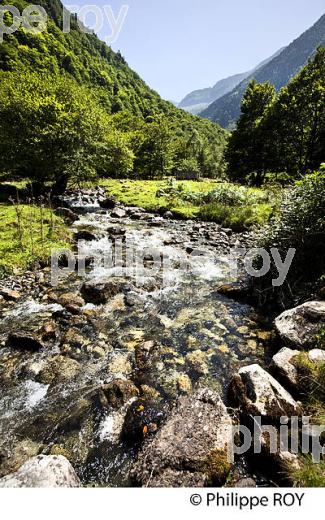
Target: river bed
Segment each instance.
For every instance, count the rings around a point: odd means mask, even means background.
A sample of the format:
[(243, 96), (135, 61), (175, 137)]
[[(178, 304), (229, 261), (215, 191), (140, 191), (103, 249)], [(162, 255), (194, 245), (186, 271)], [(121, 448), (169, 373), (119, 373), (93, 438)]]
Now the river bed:
[[(65, 455), (72, 463), (85, 486), (130, 486), (129, 471), (139, 447), (137, 442), (125, 442), (121, 436), (127, 408), (138, 396), (105, 409), (98, 393), (101, 386), (120, 380), (132, 383), (146, 403), (157, 402), (165, 415), (179, 395), (190, 393), (196, 388), (207, 387), (218, 391), (227, 403), (227, 388), (231, 375), (241, 366), (254, 363), (265, 364), (272, 334), (266, 320), (249, 305), (223, 296), (216, 291), (220, 285), (234, 281), (230, 254), (241, 239), (213, 224), (172, 220), (127, 210), (125, 216), (118, 218), (94, 205), (73, 224), (74, 233), (85, 231), (95, 235), (79, 242), (81, 253), (91, 259), (84, 273), (72, 272), (60, 278), (57, 288), (51, 286), (49, 269), (42, 269), (42, 277), (31, 272), (32, 290), (14, 304), (0, 303), (0, 384), (0, 475), (13, 471), (30, 456), (40, 453)], [(115, 277), (126, 280), (129, 286), (103, 304), (83, 303), (70, 307), (59, 298), (68, 293), (79, 296), (83, 282), (100, 284)], [(42, 338), (42, 348), (36, 352), (14, 349), (7, 342), (8, 334), (15, 332)], [(103, 264), (102, 260), (121, 250), (120, 260)], [(125, 247), (131, 251), (131, 260), (126, 258)]]

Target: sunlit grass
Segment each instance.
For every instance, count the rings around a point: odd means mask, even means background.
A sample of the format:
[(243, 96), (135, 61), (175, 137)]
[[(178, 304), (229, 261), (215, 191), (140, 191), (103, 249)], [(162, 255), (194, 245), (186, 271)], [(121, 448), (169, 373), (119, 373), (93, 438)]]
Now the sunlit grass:
[(169, 210), (181, 218), (190, 218), (197, 217), (204, 220), (216, 222), (224, 226), (239, 230), (247, 229), (254, 225), (262, 225), (268, 221), (274, 210), (275, 202), (275, 194), (266, 190), (251, 188), (245, 188), (245, 204), (231, 205), (219, 203), (205, 203), (200, 196), (209, 194), (217, 190), (228, 191), (242, 191), (243, 188), (230, 183), (220, 182), (214, 180), (194, 181), (179, 181), (175, 184), (177, 189), (174, 195), (157, 197), (157, 193), (167, 189), (170, 183), (166, 180), (126, 180), (104, 179), (99, 182), (100, 185), (107, 188), (109, 194), (114, 195), (119, 201), (128, 205), (140, 206), (150, 211), (165, 211)]
[(4, 204), (0, 204), (0, 277), (10, 273), (15, 269), (25, 269), (36, 261), (47, 262), (53, 249), (65, 247), (69, 244), (70, 237), (68, 229), (61, 218), (55, 216), (52, 210), (33, 205), (22, 205), (16, 206)]

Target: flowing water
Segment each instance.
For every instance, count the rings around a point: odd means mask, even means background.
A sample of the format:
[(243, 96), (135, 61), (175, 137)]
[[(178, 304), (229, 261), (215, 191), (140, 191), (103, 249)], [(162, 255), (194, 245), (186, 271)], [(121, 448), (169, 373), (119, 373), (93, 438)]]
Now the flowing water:
[[(95, 235), (96, 239), (79, 243), (82, 253), (93, 260), (81, 278), (76, 271), (60, 278), (58, 287), (52, 288), (48, 282), (49, 273), (45, 270), (45, 281), (35, 297), (28, 294), (15, 305), (2, 304), (0, 319), (1, 348), (0, 353), (0, 470), (3, 475), (17, 468), (26, 458), (40, 452), (66, 455), (74, 466), (85, 485), (123, 486), (129, 484), (128, 472), (136, 454), (136, 446), (122, 441), (120, 435), (129, 402), (113, 409), (103, 409), (98, 402), (98, 390), (102, 384), (118, 379), (130, 380), (140, 389), (141, 395), (150, 396), (164, 405), (172, 402), (181, 394), (203, 386), (215, 389), (227, 400), (226, 390), (231, 374), (241, 366), (257, 362), (263, 365), (270, 332), (253, 308), (220, 295), (217, 287), (234, 277), (229, 252), (236, 239), (217, 248), (213, 241), (218, 239), (218, 227), (191, 222), (177, 222), (153, 217), (136, 220), (129, 218), (114, 219), (95, 205), (74, 224), (75, 231), (87, 229)], [(86, 304), (78, 312), (71, 314), (52, 296), (69, 292), (78, 293), (83, 281), (100, 283), (110, 280), (114, 276), (126, 279), (130, 285), (126, 293), (116, 295), (103, 305)], [(22, 332), (39, 336), (47, 323), (55, 324), (56, 333), (43, 341), (44, 347), (37, 352), (20, 351), (4, 344), (9, 332)], [(152, 342), (149, 357), (141, 364), (137, 353), (144, 342)], [(112, 247), (112, 234), (116, 238)]]

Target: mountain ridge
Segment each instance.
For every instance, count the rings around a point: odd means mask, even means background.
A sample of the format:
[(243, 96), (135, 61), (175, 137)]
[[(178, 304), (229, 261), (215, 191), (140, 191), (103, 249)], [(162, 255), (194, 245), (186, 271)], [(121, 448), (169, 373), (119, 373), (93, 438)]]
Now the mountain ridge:
[(213, 102), (209, 107), (202, 111), (199, 115), (212, 121), (217, 122), (223, 127), (229, 129), (233, 128), (240, 114), (240, 107), (241, 99), (250, 81), (254, 79), (259, 83), (270, 82), (275, 86), (277, 91), (288, 84), (291, 78), (295, 76), (313, 55), (319, 46), (325, 45), (325, 14), (318, 19), (315, 24), (294, 40), (269, 62), (265, 64), (245, 79), (230, 92)]
[[(268, 58), (259, 63), (256, 67), (245, 72), (232, 75), (226, 78), (220, 80), (212, 87), (207, 87), (209, 88), (195, 90), (186, 95), (178, 105), (179, 108), (182, 108), (195, 115), (206, 108), (215, 101), (230, 92), (245, 79), (256, 70), (266, 64), (279, 54), (284, 49), (282, 48)], [(196, 107), (199, 107), (202, 106), (201, 110), (197, 110)]]

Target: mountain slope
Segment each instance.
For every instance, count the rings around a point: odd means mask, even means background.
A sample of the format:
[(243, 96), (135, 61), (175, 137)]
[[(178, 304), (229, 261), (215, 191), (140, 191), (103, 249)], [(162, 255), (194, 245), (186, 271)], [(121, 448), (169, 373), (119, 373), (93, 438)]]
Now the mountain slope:
[[(59, 0), (38, 0), (38, 4), (44, 7), (49, 17), (46, 31), (41, 34), (33, 34), (19, 30), (10, 36), (6, 36), (4, 42), (0, 47), (0, 69), (6, 71), (17, 70), (24, 66), (39, 72), (47, 72), (70, 75), (79, 83), (101, 88), (105, 91), (107, 108), (114, 112), (124, 109), (129, 110), (134, 114), (145, 115), (154, 108), (166, 110), (170, 108), (168, 103), (163, 101), (157, 93), (150, 89), (135, 72), (130, 69), (122, 56), (118, 53), (113, 52), (105, 43), (101, 41), (93, 34), (86, 34), (80, 31), (74, 16), (71, 20), (71, 31), (68, 35), (61, 32), (62, 24), (63, 6)], [(20, 10), (30, 3), (23, 0), (15, 0), (8, 3), (18, 6)]]
[[(87, 88), (108, 114), (126, 113), (132, 116), (124, 124), (124, 131), (133, 130), (137, 125), (132, 121), (132, 117), (149, 123), (159, 115), (165, 118), (170, 128), (173, 140), (187, 140), (192, 133), (196, 131), (213, 159), (216, 176), (222, 167), (222, 156), (228, 134), (217, 125), (189, 114), (177, 108), (171, 103), (164, 100), (141, 79), (138, 74), (131, 69), (119, 52), (116, 53), (94, 34), (86, 34), (80, 30), (74, 14), (71, 19), (71, 31), (67, 34), (62, 33), (63, 4), (58, 0), (38, 0), (38, 4), (44, 7), (48, 15), (47, 29), (40, 34), (33, 34), (20, 29), (4, 38), (4, 42), (0, 46), (0, 70), (5, 74), (15, 73), (25, 70), (45, 76), (54, 75), (71, 78), (81, 86)], [(11, 0), (7, 2), (18, 7), (20, 12), (31, 3), (23, 0)]]
[(288, 46), (277, 56), (265, 65), (256, 70), (255, 72), (243, 81), (229, 93), (214, 102), (199, 115), (219, 123), (225, 128), (230, 128), (234, 125), (240, 114), (240, 106), (241, 100), (249, 82), (254, 78), (260, 83), (268, 81), (275, 85), (277, 90), (288, 84), (291, 78), (297, 74), (315, 52), (318, 46), (325, 45), (325, 15), (323, 15), (314, 25)]
[[(38, 4), (44, 7), (49, 16), (47, 30), (40, 34), (33, 34), (20, 29), (13, 34), (5, 37), (4, 41), (0, 48), (0, 70), (7, 71), (19, 71), (22, 67), (29, 68), (40, 73), (45, 72), (55, 73), (72, 77), (80, 84), (98, 89), (101, 94), (106, 109), (113, 113), (125, 110), (129, 111), (134, 115), (146, 117), (156, 112), (162, 112), (172, 117), (177, 117), (193, 124), (200, 123), (200, 118), (189, 117), (184, 111), (178, 109), (170, 102), (164, 100), (142, 80), (138, 74), (131, 69), (119, 52), (116, 53), (95, 35), (81, 32), (74, 17), (71, 20), (71, 31), (67, 35), (61, 31), (63, 7), (60, 0), (38, 0)], [(18, 6), (21, 9), (31, 3), (23, 0), (11, 0), (11, 4)]]
[(258, 69), (262, 67), (282, 52), (282, 48), (273, 55), (257, 65), (255, 68), (247, 72), (237, 74), (221, 80), (216, 83), (213, 87), (194, 91), (187, 95), (178, 105), (181, 108), (193, 114), (198, 114), (215, 101), (230, 92), (245, 79)]
[[(192, 108), (198, 105), (205, 105), (207, 106), (217, 99), (229, 92), (251, 73), (249, 72), (245, 72), (247, 73), (237, 74), (221, 80), (216, 83), (213, 87), (202, 89), (196, 90), (190, 93), (179, 103), (179, 107), (189, 111), (190, 113)], [(202, 106), (202, 111), (204, 108)]]

